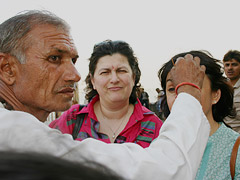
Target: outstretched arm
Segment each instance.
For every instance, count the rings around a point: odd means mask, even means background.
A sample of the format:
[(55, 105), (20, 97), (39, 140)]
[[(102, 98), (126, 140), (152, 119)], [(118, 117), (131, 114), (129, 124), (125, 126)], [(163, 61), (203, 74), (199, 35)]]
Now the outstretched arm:
[[(52, 154), (53, 155), (75, 161), (79, 161), (84, 163), (84, 160), (92, 160), (103, 164), (107, 166), (128, 179), (141, 180), (149, 179), (154, 180), (162, 179), (167, 180), (177, 180), (181, 179), (188, 180), (194, 179), (206, 145), (210, 130), (208, 122), (197, 99), (201, 95), (197, 92), (192, 96), (191, 85), (182, 91), (186, 93), (180, 93), (176, 99), (172, 108), (171, 113), (161, 128), (159, 137), (147, 148), (143, 148), (136, 144), (131, 143), (117, 144), (109, 144), (93, 139), (89, 138), (82, 141), (73, 141), (71, 135), (67, 134), (62, 134), (58, 130), (49, 128), (44, 124), (40, 122), (33, 116), (27, 113), (16, 111), (9, 111), (0, 108), (0, 150), (25, 151), (29, 151)], [(176, 63), (175, 71), (178, 76), (182, 75), (181, 72), (186, 73), (183, 66), (186, 63)], [(196, 77), (190, 80), (197, 85)], [(201, 71), (199, 64), (195, 70)], [(196, 63), (192, 60), (187, 62), (190, 63)], [(182, 78), (179, 82), (187, 79)], [(199, 81), (199, 85), (201, 88), (201, 81)], [(179, 68), (184, 69), (179, 71)], [(181, 61), (185, 61), (186, 58)]]

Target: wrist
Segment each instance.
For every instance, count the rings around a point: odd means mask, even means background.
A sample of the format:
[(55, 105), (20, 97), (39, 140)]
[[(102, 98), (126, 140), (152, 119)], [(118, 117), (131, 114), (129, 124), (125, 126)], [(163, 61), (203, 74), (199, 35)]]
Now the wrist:
[(201, 92), (201, 91), (200, 87), (193, 83), (187, 82), (184, 82), (180, 83), (176, 86), (175, 91), (176, 94), (178, 94), (178, 89), (183, 86), (187, 85), (193, 87), (197, 89)]
[(195, 84), (188, 82), (183, 82), (179, 84), (178, 84), (175, 89), (175, 91), (176, 95), (177, 95), (182, 92), (188, 93), (189, 94), (193, 96), (200, 101), (201, 94), (201, 90), (200, 87)]

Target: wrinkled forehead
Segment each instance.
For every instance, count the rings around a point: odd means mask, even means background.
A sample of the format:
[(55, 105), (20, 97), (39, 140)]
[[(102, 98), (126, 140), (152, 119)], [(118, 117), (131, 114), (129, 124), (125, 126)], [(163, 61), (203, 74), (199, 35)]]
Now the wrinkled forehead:
[(44, 25), (39, 25), (34, 27), (32, 31), (29, 32), (28, 38), (32, 44), (32, 45), (36, 45), (43, 48), (55, 48), (60, 49), (65, 52), (67, 52), (71, 54), (77, 54), (77, 50), (72, 37), (68, 31), (62, 28), (56, 27), (52, 25), (46, 24), (42, 24)]

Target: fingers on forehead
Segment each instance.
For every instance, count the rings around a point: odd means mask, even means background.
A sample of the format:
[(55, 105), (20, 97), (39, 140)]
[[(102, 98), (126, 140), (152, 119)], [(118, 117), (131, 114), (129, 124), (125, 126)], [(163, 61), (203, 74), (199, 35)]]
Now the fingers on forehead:
[(193, 56), (191, 54), (187, 54), (183, 57), (188, 60), (193, 60)]
[(183, 60), (185, 59), (182, 57), (178, 57), (175, 62), (175, 65), (178, 61)]
[(200, 64), (200, 58), (198, 57), (194, 57), (195, 62), (198, 64)]
[(193, 55), (189, 54), (187, 54), (183, 57), (178, 57), (176, 60), (175, 65), (178, 61), (183, 60), (193, 60), (198, 64), (200, 64), (200, 58), (196, 56), (197, 57), (193, 57)]

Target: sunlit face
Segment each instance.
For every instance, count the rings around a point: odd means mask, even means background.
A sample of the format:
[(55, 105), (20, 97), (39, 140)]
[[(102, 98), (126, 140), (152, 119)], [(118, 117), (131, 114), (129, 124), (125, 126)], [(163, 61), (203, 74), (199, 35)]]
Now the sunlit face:
[(109, 103), (120, 102), (129, 102), (129, 98), (131, 94), (134, 84), (134, 78), (133, 73), (126, 57), (118, 53), (116, 53), (116, 54), (103, 56), (98, 60), (94, 74), (91, 80), (94, 88), (98, 93), (100, 97), (101, 102), (102, 100)]
[(68, 33), (61, 29), (57, 29), (53, 26), (49, 25), (38, 25), (29, 34), (31, 46), (26, 50), (26, 63), (18, 66), (19, 68), (16, 77), (16, 82), (14, 85), (13, 89), (16, 96), (23, 104), (36, 111), (45, 111), (49, 112), (54, 111), (62, 111), (68, 109), (71, 105), (71, 100), (74, 94), (74, 84), (81, 79), (74, 65), (78, 57), (77, 51), (71, 38)]
[(240, 64), (237, 60), (234, 59), (224, 62), (224, 70), (226, 75), (230, 80), (234, 80), (239, 78), (240, 76)]
[[(202, 88), (201, 91), (201, 103), (203, 110), (203, 111), (208, 119), (209, 119), (210, 116), (212, 116), (212, 105), (216, 103), (218, 101), (215, 101), (216, 93), (211, 90), (211, 83), (207, 75), (205, 75)], [(170, 72), (167, 77), (166, 84), (166, 92), (167, 102), (170, 112), (171, 110), (176, 97), (175, 88), (172, 82), (170, 74)], [(218, 100), (217, 98), (216, 100)]]

